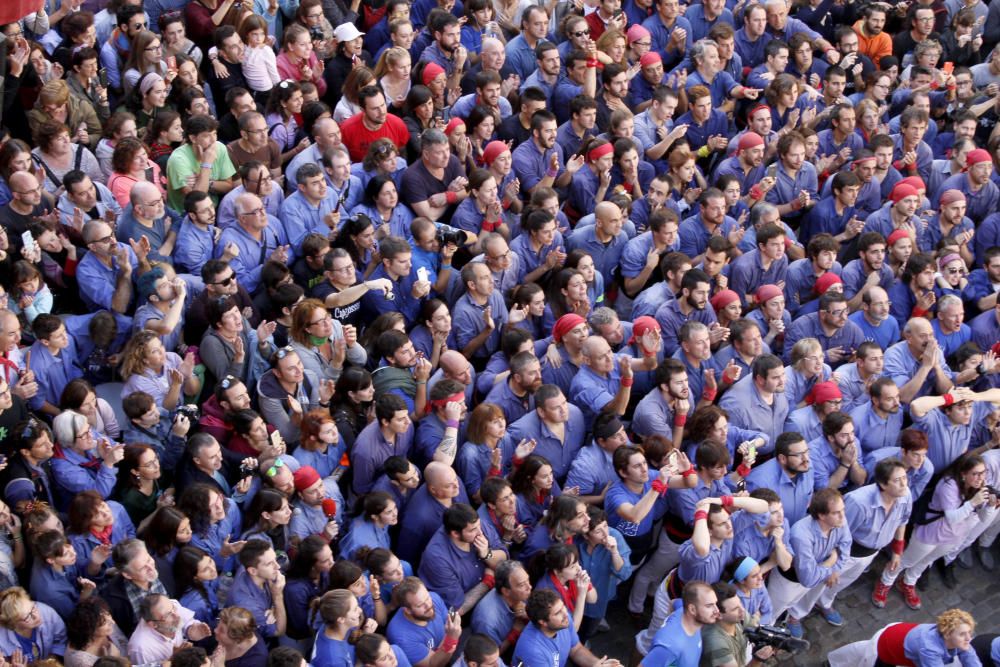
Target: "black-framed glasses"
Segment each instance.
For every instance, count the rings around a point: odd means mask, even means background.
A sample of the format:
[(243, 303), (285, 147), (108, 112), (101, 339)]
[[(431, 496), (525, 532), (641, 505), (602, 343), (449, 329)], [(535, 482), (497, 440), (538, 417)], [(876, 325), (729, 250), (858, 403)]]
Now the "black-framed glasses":
[(309, 328), (317, 325), (326, 323), (332, 319), (330, 315), (326, 314), (323, 318), (308, 323), (307, 328)]

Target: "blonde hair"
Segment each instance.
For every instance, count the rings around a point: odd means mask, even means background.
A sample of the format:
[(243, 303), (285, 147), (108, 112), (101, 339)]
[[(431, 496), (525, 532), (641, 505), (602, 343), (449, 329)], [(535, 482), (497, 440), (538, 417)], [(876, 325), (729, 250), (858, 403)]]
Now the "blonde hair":
[(790, 357), (793, 367), (798, 365), (807, 355), (816, 350), (823, 350), (820, 342), (815, 338), (808, 337), (801, 339), (794, 344), (790, 354)]
[(947, 610), (938, 616), (936, 621), (937, 629), (943, 637), (957, 630), (959, 626), (964, 624), (969, 626), (970, 630), (974, 631), (976, 624), (971, 614), (963, 610), (955, 608)]
[(406, 49), (394, 46), (384, 50), (375, 67), (374, 73), (375, 77), (379, 79), (387, 74), (390, 66), (394, 66), (401, 62), (403, 58), (410, 58), (412, 63), (412, 58)]
[(66, 104), (70, 96), (70, 91), (68, 85), (64, 79), (54, 79), (44, 84), (42, 87), (38, 97), (39, 104), (42, 106), (50, 105), (55, 106), (60, 106)]
[(131, 336), (123, 352), (123, 359), (121, 367), (121, 373), (123, 378), (127, 378), (132, 375), (143, 373), (147, 367), (145, 359), (148, 346), (153, 340), (158, 339), (158, 335), (154, 332), (147, 330), (143, 330)]
[(241, 607), (227, 607), (220, 612), (219, 621), (225, 623), (227, 632), (226, 633), (227, 637), (236, 642), (246, 641), (255, 635), (256, 623), (252, 614), (247, 610)]
[(33, 603), (27, 591), (21, 587), (11, 587), (0, 592), (0, 626), (9, 629), (13, 629), (21, 620), (23, 613), (20, 608), (24, 602)]

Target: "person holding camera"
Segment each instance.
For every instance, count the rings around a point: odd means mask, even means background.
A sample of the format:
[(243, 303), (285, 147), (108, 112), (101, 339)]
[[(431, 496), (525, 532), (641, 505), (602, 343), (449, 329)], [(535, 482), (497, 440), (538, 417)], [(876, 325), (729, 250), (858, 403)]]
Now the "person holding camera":
[(749, 619), (734, 585), (720, 581), (712, 586), (718, 599), (719, 618), (716, 623), (704, 626), (702, 630), (702, 645), (701, 664), (724, 667), (762, 666), (774, 653), (774, 646), (764, 646), (752, 653), (752, 659), (748, 662), (750, 643), (743, 631)]
[(129, 420), (123, 431), (123, 444), (147, 444), (153, 447), (163, 469), (169, 471), (174, 470), (183, 455), (186, 436), (191, 426), (191, 414), (197, 420), (197, 407), (192, 405), (179, 406), (171, 419), (167, 410), (158, 407), (150, 394), (137, 390), (122, 399), (122, 409)]

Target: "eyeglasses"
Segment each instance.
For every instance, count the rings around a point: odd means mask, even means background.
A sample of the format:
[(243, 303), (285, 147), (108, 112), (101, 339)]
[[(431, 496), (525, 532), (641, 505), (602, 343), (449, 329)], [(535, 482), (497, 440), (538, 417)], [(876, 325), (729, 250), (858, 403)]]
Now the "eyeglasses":
[(275, 352), (275, 356), (277, 360), (282, 360), (290, 354), (295, 352), (294, 348), (289, 345), (284, 347), (280, 348)]
[(355, 267), (353, 263), (352, 263), (339, 268), (333, 268), (331, 273), (352, 273), (355, 271)]
[(320, 13), (315, 13), (317, 14), (308, 14), (304, 17), (307, 19), (317, 20), (322, 18), (324, 14)]
[(262, 128), (258, 129), (247, 129), (243, 131), (247, 133), (250, 134), (258, 134), (265, 133), (267, 132), (267, 128)]
[(253, 216), (255, 217), (267, 214), (265, 208), (261, 207), (250, 211), (239, 214), (242, 216)]
[(571, 37), (573, 37), (580, 38), (589, 35), (589, 31), (584, 30), (586, 31), (576, 31), (570, 32), (567, 34)]
[(145, 48), (145, 51), (149, 52), (153, 52), (161, 50), (162, 46), (160, 45), (154, 45), (156, 46), (152, 46)]
[(278, 473), (279, 469), (285, 466), (284, 462), (280, 457), (274, 460), (274, 464), (265, 471), (265, 475), (269, 477), (275, 477)]
[(964, 268), (958, 267), (947, 268), (947, 272), (952, 275), (959, 274), (964, 274), (965, 272)]
[(502, 254), (494, 256), (492, 255), (488, 255), (489, 259), (496, 260), (494, 261), (503, 260), (511, 257), (513, 251), (509, 250)]
[(311, 322), (307, 325), (307, 328), (312, 327), (316, 325), (326, 323), (332, 319), (328, 313), (322, 318), (318, 320)]
[(33, 603), (31, 608), (27, 614), (22, 618), (20, 620), (21, 623), (28, 623), (31, 619), (36, 617), (39, 612), (37, 605)]
[(651, 47), (651, 41), (636, 41), (632, 43), (632, 47), (638, 46), (647, 47)]
[(89, 429), (84, 432), (76, 435), (75, 434), (74, 440), (88, 439), (92, 439), (93, 435)]
[(147, 27), (147, 23), (143, 22), (142, 23), (138, 23), (133, 25), (132, 28), (135, 30), (144, 29)]
[(788, 458), (801, 457), (809, 455), (809, 450), (804, 450), (800, 452), (788, 452), (786, 456)]
[(828, 310), (827, 312), (832, 316), (837, 317), (841, 316), (846, 315), (849, 309), (847, 307), (835, 310)]
[(231, 274), (231, 275), (219, 281), (213, 282), (207, 284), (216, 285), (227, 286), (231, 284), (235, 278), (235, 274)]

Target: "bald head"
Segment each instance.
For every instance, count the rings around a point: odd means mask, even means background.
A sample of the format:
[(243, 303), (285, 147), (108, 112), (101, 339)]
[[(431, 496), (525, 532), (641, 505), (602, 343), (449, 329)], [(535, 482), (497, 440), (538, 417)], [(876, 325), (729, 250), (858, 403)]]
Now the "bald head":
[(247, 214), (262, 207), (262, 203), (260, 199), (257, 195), (250, 193), (243, 193), (236, 198), (236, 212), (238, 216)]
[(129, 199), (133, 207), (156, 197), (159, 193), (157, 186), (150, 182), (146, 181), (137, 181), (130, 190)]
[(469, 368), (469, 363), (465, 356), (459, 352), (454, 350), (448, 350), (440, 355), (439, 363), (443, 371), (450, 376), (455, 376), (463, 373)]
[(100, 220), (92, 220), (85, 223), (82, 233), (83, 241), (88, 245), (111, 235), (112, 233), (111, 227), (106, 223)]
[(12, 173), (7, 183), (12, 191), (17, 193), (34, 191), (38, 188), (39, 184), (34, 174), (26, 171), (19, 171)]
[(919, 336), (929, 333), (933, 333), (932, 326), (928, 320), (922, 317), (914, 317), (907, 322), (904, 328), (904, 335), (910, 335)]
[(453, 498), (458, 495), (459, 489), (457, 474), (453, 468), (441, 462), (430, 462), (424, 470), (425, 479), (428, 491), (433, 497), (444, 500)]
[(481, 49), (483, 53), (495, 54), (504, 52), (504, 46), (501, 41), (493, 37), (489, 37), (482, 39)]
[(601, 201), (595, 207), (595, 217), (600, 220), (605, 220), (614, 216), (614, 214), (620, 212), (620, 210), (616, 204), (608, 201)]

